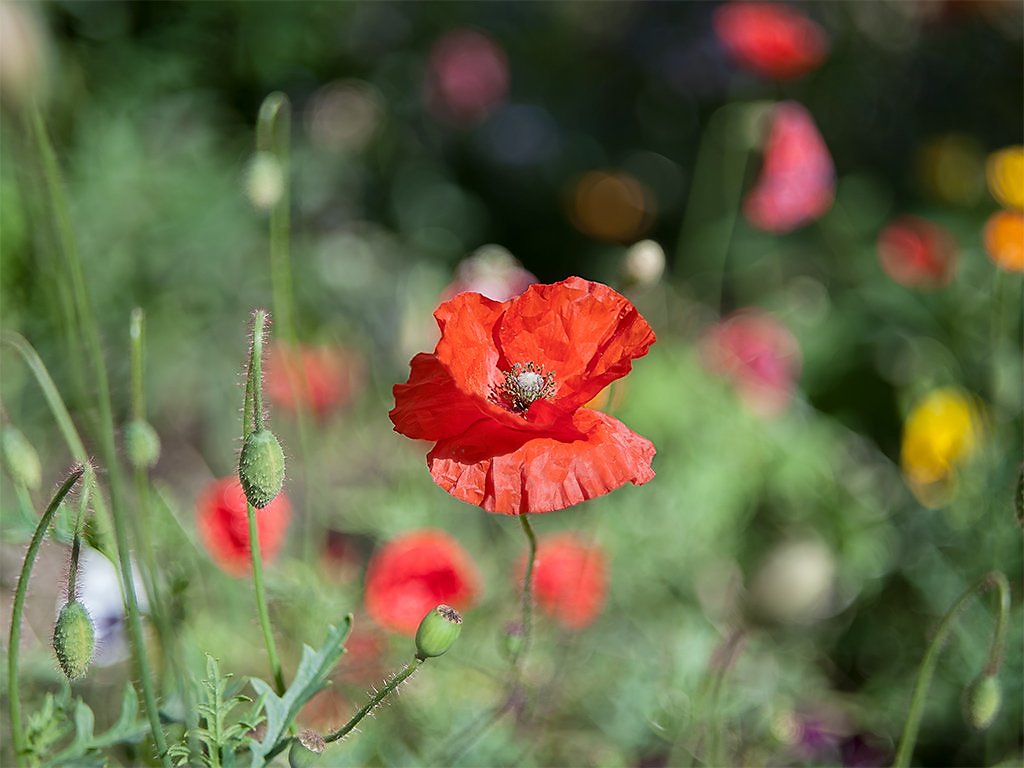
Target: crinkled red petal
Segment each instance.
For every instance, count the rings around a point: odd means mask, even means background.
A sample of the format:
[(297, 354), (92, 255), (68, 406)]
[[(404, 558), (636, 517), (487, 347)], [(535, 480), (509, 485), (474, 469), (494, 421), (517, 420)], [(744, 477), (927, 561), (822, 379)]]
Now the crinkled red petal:
[(645, 355), (655, 340), (654, 332), (632, 304), (624, 297), (607, 286), (571, 276), (562, 282), (549, 285), (533, 285), (520, 296), (511, 300), (499, 323), (497, 339), (502, 355), (501, 366), (506, 369), (514, 363), (535, 362), (556, 373), (557, 389), (553, 403), (563, 411), (571, 411), (589, 401), (609, 383), (628, 374), (633, 359)]
[(651, 464), (655, 451), (653, 444), (610, 416), (590, 409), (580, 409), (573, 415), (573, 426), (582, 435), (582, 439), (564, 440), (553, 437), (536, 437), (516, 444), (515, 435), (486, 422), (475, 423), (465, 433), (438, 442), (427, 458), (428, 466), (436, 483), (457, 498), (495, 513), (511, 514), (542, 513), (562, 509), (605, 494), (629, 481), (638, 486), (654, 478)]

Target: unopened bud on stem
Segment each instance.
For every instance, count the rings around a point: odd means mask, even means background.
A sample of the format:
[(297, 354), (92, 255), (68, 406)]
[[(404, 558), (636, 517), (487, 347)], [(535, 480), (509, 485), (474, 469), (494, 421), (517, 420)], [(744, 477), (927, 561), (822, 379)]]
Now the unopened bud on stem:
[(251, 433), (244, 442), (239, 461), (239, 479), (248, 501), (253, 507), (260, 509), (267, 506), (280, 492), (283, 484), (285, 467), (285, 459), (280, 443), (271, 431), (264, 428)]
[(75, 679), (84, 675), (91, 660), (95, 647), (95, 629), (91, 618), (83, 603), (77, 600), (71, 600), (62, 607), (54, 630), (53, 645), (56, 656), (62, 670), (68, 679)]

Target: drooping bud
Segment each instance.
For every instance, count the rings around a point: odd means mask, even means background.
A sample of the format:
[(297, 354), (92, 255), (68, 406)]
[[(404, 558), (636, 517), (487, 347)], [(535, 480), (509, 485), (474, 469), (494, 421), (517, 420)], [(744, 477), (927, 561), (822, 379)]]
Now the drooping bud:
[(983, 673), (965, 690), (964, 703), (964, 711), (965, 719), (971, 727), (977, 730), (986, 730), (994, 721), (1001, 707), (1001, 688), (994, 674)]
[(442, 655), (450, 649), (457, 639), (461, 631), (462, 617), (456, 610), (447, 605), (442, 604), (431, 610), (423, 619), (418, 627), (415, 640), (417, 652), (416, 657), (421, 660)]
[(31, 490), (37, 490), (41, 481), (41, 466), (39, 457), (34, 448), (21, 431), (12, 426), (6, 426), (0, 431), (3, 455), (7, 470), (14, 481)]
[(292, 741), (288, 757), (290, 768), (310, 768), (318, 762), (326, 747), (326, 742), (320, 734), (310, 729), (302, 729)]
[(71, 600), (62, 607), (54, 629), (53, 646), (59, 665), (68, 679), (75, 679), (84, 675), (95, 651), (95, 629), (91, 618), (83, 603), (77, 600)]
[(161, 446), (159, 436), (149, 422), (141, 419), (137, 419), (128, 423), (124, 429), (124, 445), (126, 454), (133, 467), (140, 468), (150, 468), (156, 464), (160, 456)]
[(239, 465), (239, 479), (247, 499), (252, 506), (258, 509), (265, 507), (276, 497), (281, 490), (284, 478), (285, 462), (283, 451), (277, 438), (271, 431), (264, 428), (253, 432), (247, 437), (241, 451)]

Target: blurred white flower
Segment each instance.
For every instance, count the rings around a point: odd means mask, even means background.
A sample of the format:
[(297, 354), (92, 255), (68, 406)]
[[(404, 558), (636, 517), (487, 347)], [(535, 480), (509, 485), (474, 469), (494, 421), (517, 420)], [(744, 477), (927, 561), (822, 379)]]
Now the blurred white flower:
[(827, 612), (834, 590), (836, 571), (835, 558), (828, 546), (816, 538), (783, 542), (769, 554), (756, 574), (751, 591), (751, 596), (758, 611), (768, 617), (786, 623), (810, 623), (822, 617)]
[(636, 243), (627, 250), (623, 264), (623, 275), (627, 283), (642, 286), (652, 285), (660, 279), (665, 269), (666, 257), (662, 246), (653, 240), (646, 239)]

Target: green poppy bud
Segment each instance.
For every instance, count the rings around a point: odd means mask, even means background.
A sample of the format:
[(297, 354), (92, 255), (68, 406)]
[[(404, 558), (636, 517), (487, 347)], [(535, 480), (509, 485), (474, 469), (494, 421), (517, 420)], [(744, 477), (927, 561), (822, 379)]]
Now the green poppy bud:
[(292, 741), (288, 757), (290, 768), (310, 768), (317, 763), (326, 747), (326, 743), (323, 737), (315, 731), (308, 729), (302, 729)]
[(95, 649), (95, 629), (91, 618), (83, 603), (77, 600), (71, 600), (62, 607), (54, 630), (53, 645), (59, 665), (68, 679), (73, 679), (84, 676)]
[(137, 419), (128, 423), (124, 429), (124, 443), (125, 451), (132, 466), (138, 468), (149, 468), (155, 465), (159, 459), (161, 448), (160, 439), (154, 428), (145, 420)]
[(421, 622), (417, 630), (415, 641), (417, 650), (416, 657), (421, 660), (442, 655), (450, 649), (457, 639), (461, 631), (462, 617), (457, 611), (449, 606), (442, 604), (430, 611)]
[(7, 470), (14, 481), (32, 490), (38, 489), (41, 481), (41, 466), (39, 457), (34, 448), (21, 431), (11, 426), (7, 426), (2, 429), (2, 450)]
[(986, 730), (994, 721), (1001, 707), (1001, 688), (995, 675), (985, 673), (978, 677), (965, 691), (964, 708), (965, 719), (971, 727), (977, 730)]
[(246, 439), (241, 452), (239, 466), (239, 479), (247, 499), (252, 506), (258, 509), (265, 507), (276, 497), (281, 490), (284, 478), (285, 462), (283, 451), (275, 435), (267, 429), (260, 429), (251, 433)]
[(516, 658), (521, 653), (525, 635), (523, 624), (519, 622), (510, 622), (505, 625), (504, 630), (501, 636), (501, 645), (500, 649), (508, 659)]

